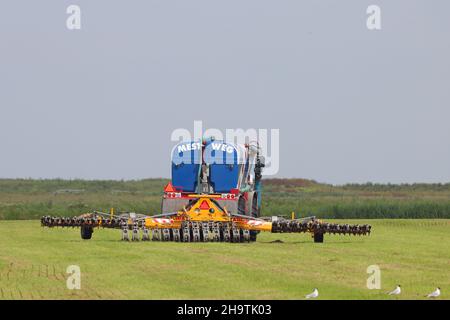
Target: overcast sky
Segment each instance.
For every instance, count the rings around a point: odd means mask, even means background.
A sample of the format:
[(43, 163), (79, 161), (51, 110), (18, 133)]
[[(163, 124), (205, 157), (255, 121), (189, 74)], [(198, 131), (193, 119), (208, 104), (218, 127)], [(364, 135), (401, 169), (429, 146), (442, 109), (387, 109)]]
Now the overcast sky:
[[(280, 168), (278, 177), (300, 177), (338, 184), (349, 182), (450, 182), (450, 2), (446, 0), (365, 1), (283, 0), (170, 0), (116, 1), (106, 0), (38, 1), (2, 0), (0, 6), (0, 177), (132, 179), (170, 176), (171, 132), (178, 127), (193, 130), (193, 120), (202, 120), (205, 128), (274, 128), (280, 130)], [(369, 31), (366, 26), (366, 9), (371, 3), (381, 6), (381, 30)], [(66, 9), (72, 3), (81, 7), (81, 30), (68, 30)]]

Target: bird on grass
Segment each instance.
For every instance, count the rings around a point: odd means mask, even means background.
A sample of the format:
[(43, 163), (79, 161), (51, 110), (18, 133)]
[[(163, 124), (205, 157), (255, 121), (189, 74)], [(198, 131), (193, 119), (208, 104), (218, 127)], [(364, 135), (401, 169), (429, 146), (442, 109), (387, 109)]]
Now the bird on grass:
[(306, 299), (315, 298), (317, 298), (319, 295), (318, 289), (316, 288), (313, 289), (315, 290), (311, 293), (305, 296)]
[(435, 291), (427, 295), (426, 297), (430, 298), (434, 298), (439, 297), (441, 292), (440, 293), (440, 289), (438, 286)]
[(397, 295), (401, 294), (401, 286), (399, 285), (397, 285), (395, 289), (392, 291), (387, 294), (389, 295)]

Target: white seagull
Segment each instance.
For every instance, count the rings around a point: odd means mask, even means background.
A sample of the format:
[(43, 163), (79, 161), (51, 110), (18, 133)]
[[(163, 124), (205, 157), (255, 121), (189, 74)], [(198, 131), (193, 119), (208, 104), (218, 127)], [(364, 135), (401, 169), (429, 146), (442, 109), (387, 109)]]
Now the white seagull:
[(392, 291), (387, 294), (389, 295), (399, 295), (401, 292), (401, 286), (399, 285), (397, 285), (395, 289)]
[(318, 289), (316, 288), (313, 289), (315, 290), (311, 293), (305, 296), (306, 299), (315, 298), (317, 298), (319, 295)]
[(438, 286), (435, 291), (427, 295), (426, 297), (431, 298), (439, 297), (440, 295), (440, 289)]

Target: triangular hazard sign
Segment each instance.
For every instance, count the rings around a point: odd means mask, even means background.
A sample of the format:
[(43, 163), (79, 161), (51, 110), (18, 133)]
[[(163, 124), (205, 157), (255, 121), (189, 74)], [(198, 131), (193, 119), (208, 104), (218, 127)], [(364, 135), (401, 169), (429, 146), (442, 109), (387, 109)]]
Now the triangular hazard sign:
[(175, 192), (176, 190), (173, 186), (171, 182), (170, 182), (165, 186), (164, 191), (165, 192)]
[(201, 203), (199, 208), (202, 210), (209, 210), (210, 208), (210, 207), (207, 201), (205, 200), (203, 200), (202, 203)]

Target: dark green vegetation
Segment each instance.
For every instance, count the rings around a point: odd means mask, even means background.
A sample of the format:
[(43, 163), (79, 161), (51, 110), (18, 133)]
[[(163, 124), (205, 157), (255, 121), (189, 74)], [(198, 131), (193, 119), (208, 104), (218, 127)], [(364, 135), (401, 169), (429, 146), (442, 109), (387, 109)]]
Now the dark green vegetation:
[[(401, 185), (363, 184), (352, 184), (341, 186), (335, 186), (302, 179), (263, 179), (263, 215), (289, 215), (293, 210), (297, 216), (314, 215), (325, 218), (450, 218), (450, 184), (405, 184)], [(149, 214), (159, 214), (162, 191), (168, 180), (162, 179), (150, 179), (131, 181), (44, 180), (22, 179), (18, 180), (0, 179), (0, 219), (37, 219), (44, 215), (76, 215), (94, 210), (108, 211), (110, 207), (125, 211), (132, 211)]]

